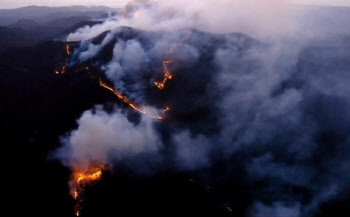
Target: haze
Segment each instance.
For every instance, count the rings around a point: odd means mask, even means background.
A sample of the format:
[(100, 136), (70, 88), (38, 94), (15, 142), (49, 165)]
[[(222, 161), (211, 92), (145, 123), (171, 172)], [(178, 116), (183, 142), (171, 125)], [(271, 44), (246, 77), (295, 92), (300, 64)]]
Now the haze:
[[(62, 0), (58, 1), (52, 0), (15, 0), (17, 1), (11, 0), (0, 0), (0, 8), (14, 8), (32, 5), (45, 6), (59, 6), (82, 5), (88, 5), (86, 6), (99, 5), (113, 7), (119, 7), (125, 4), (129, 0)], [(350, 0), (289, 0), (293, 3), (304, 4), (321, 5), (344, 6), (350, 6)]]

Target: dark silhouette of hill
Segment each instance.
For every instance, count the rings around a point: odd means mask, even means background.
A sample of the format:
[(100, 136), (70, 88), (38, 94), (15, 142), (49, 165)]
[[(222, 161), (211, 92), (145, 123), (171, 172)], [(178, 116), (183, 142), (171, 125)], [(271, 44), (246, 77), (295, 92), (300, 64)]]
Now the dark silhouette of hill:
[[(31, 6), (17, 9), (0, 10), (0, 26), (0, 38), (0, 51), (10, 47), (31, 46), (46, 40), (61, 39), (63, 40), (66, 35), (85, 25), (92, 25), (97, 23), (97, 21), (91, 21), (96, 17), (106, 17), (107, 11), (112, 9), (101, 7), (89, 7), (77, 6), (56, 8)], [(12, 20), (11, 22), (7, 22), (6, 20)], [(2, 19), (5, 22), (1, 22)]]
[(11, 28), (20, 28), (18, 29), (33, 31), (38, 29), (43, 26), (40, 25), (40, 24), (32, 20), (28, 19), (21, 19), (23, 20), (19, 20), (15, 23), (8, 26), (6, 27)]
[(19, 46), (27, 46), (35, 44), (39, 42), (43, 39), (40, 35), (35, 34), (35, 31), (28, 31), (18, 28), (0, 27), (0, 50), (3, 50), (14, 46), (18, 47)]
[(59, 7), (53, 7), (33, 6), (24, 7), (15, 9), (0, 9), (0, 25), (5, 26), (13, 24), (20, 20), (26, 19), (30, 19), (40, 24), (43, 24), (51, 22), (55, 20), (69, 17), (78, 16), (97, 17), (106, 16), (108, 11), (114, 11), (115, 9), (104, 7), (89, 7), (81, 6)]

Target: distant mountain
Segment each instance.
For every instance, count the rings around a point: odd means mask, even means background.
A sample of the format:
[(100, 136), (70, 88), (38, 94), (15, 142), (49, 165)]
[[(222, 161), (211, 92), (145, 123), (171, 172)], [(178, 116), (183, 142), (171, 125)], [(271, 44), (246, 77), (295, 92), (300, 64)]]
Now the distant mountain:
[(23, 30), (34, 30), (39, 28), (42, 27), (41, 25), (34, 21), (29, 19), (22, 19), (24, 20), (20, 20), (13, 24), (8, 26), (10, 28), (19, 28)]
[(0, 9), (0, 51), (14, 46), (31, 46), (43, 41), (57, 39), (64, 39), (65, 35), (70, 33), (83, 26), (88, 25), (93, 25), (97, 23), (93, 18), (101, 18), (106, 17), (109, 12), (115, 10), (107, 7), (88, 7), (82, 6), (60, 7), (55, 8), (51, 7), (46, 7), (31, 6), (15, 9)]
[(69, 26), (73, 26), (79, 23), (84, 21), (88, 21), (91, 20), (91, 17), (87, 16), (69, 16), (71, 17), (61, 18), (45, 23), (45, 26), (52, 27), (50, 26), (55, 26), (56, 28), (60, 28), (65, 29)]
[(6, 49), (13, 46), (25, 46), (32, 45), (39, 42), (41, 38), (37, 36), (34, 32), (29, 31), (18, 28), (1, 27), (0, 25), (0, 51), (4, 49)]
[(24, 20), (29, 19), (34, 21), (40, 24), (43, 24), (55, 21), (55, 20), (70, 17), (88, 17), (90, 18), (107, 16), (107, 13), (111, 11), (115, 11), (116, 9), (105, 7), (89, 7), (81, 6), (59, 7), (49, 7), (30, 6), (14, 9), (0, 9), (0, 25), (5, 26), (9, 25), (14, 24), (20, 20)]
[(60, 32), (62, 34), (58, 35), (59, 38), (64, 36), (68, 35), (68, 34), (73, 32), (79, 28), (86, 26), (92, 26), (101, 22), (97, 21), (92, 21), (84, 20), (86, 21), (82, 21), (70, 27), (65, 29), (64, 31)]

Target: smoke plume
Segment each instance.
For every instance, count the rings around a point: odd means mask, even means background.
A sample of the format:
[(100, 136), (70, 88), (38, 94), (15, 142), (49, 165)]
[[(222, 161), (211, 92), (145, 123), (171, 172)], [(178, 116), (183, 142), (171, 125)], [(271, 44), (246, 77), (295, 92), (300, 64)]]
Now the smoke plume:
[[(234, 160), (239, 162), (234, 166), (245, 171), (244, 179), (249, 180), (253, 203), (247, 210), (247, 215), (252, 217), (269, 216), (277, 217), (284, 216), (293, 217), (314, 215), (323, 203), (337, 197), (339, 193), (349, 188), (350, 174), (349, 167), (350, 99), (348, 91), (350, 61), (349, 41), (341, 37), (320, 38), (312, 42), (308, 40), (311, 35), (314, 40), (317, 28), (302, 36), (294, 35), (300, 31), (299, 17), (294, 17), (287, 3), (278, 0), (260, 1), (186, 1), (136, 1), (127, 5), (116, 17), (91, 27), (85, 27), (69, 35), (67, 41), (83, 40), (72, 56), (71, 65), (89, 63), (101, 70), (116, 89), (156, 113), (168, 105), (171, 109), (165, 112), (165, 120), (155, 120), (144, 115), (130, 114), (118, 107), (109, 113), (100, 106), (84, 113), (78, 121), (79, 127), (63, 139), (64, 147), (59, 151), (59, 155), (67, 165), (86, 164), (93, 162), (108, 164), (125, 159), (137, 159), (144, 154), (152, 154), (159, 167), (187, 171), (195, 171), (212, 167), (218, 161), (229, 164)], [(164, 90), (158, 89), (153, 83), (163, 79), (166, 69), (174, 77), (166, 81)], [(260, 182), (266, 183), (262, 189), (255, 186)], [(270, 38), (266, 41), (260, 41), (254, 38)]]

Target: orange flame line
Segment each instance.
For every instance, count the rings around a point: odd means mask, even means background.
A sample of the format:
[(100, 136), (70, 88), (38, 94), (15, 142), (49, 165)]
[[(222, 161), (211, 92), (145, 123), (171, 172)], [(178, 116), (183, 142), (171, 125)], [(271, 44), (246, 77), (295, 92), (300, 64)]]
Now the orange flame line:
[[(160, 89), (164, 89), (167, 82), (167, 81), (172, 79), (173, 77), (170, 70), (168, 66), (174, 62), (170, 59), (168, 59), (163, 61), (163, 69), (164, 77), (162, 81), (158, 81), (154, 82), (155, 86), (159, 88)], [(182, 37), (180, 41), (175, 44), (175, 45), (171, 47), (168, 54), (170, 55), (170, 54), (174, 53), (175, 50), (185, 42), (189, 38), (191, 34), (190, 35), (183, 37)]]
[(145, 110), (143, 109), (135, 103), (134, 103), (126, 97), (119, 92), (113, 88), (109, 86), (100, 79), (99, 83), (100, 85), (101, 86), (113, 93), (121, 100), (126, 103), (132, 108), (143, 114), (147, 115), (155, 119), (161, 120), (164, 119), (162, 116), (154, 116), (150, 114)]
[(155, 85), (160, 89), (164, 89), (165, 85), (167, 81), (172, 79), (173, 77), (173, 76), (170, 71), (168, 65), (170, 65), (172, 62), (172, 60), (165, 60), (163, 61), (163, 65), (164, 79), (160, 82), (154, 82)]
[(90, 166), (83, 169), (76, 169), (73, 171), (73, 175), (71, 189), (72, 195), (75, 201), (76, 201), (75, 210), (75, 214), (76, 216), (80, 216), (81, 208), (81, 204), (85, 201), (82, 197), (86, 187), (91, 185), (102, 178), (103, 172), (103, 171), (107, 169), (107, 167), (103, 165), (98, 165), (100, 166)]

